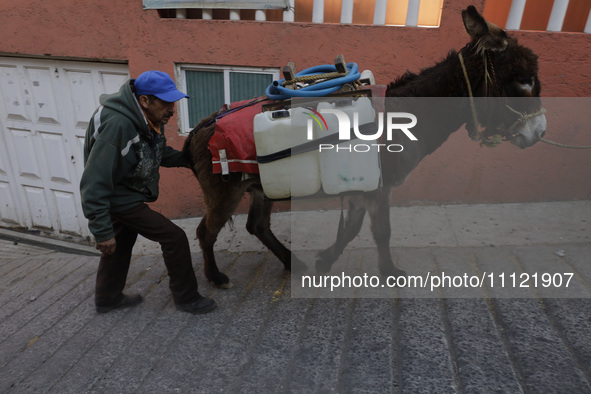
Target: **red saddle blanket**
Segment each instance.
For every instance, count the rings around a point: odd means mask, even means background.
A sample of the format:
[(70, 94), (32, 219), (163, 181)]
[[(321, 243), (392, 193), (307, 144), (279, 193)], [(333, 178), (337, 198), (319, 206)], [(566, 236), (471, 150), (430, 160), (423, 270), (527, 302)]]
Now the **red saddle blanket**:
[[(259, 103), (246, 107), (221, 118), (216, 122), (215, 131), (209, 142), (209, 149), (212, 155), (213, 173), (218, 174), (218, 173), (227, 174), (230, 172), (238, 172), (258, 174), (259, 172), (256, 156), (256, 150), (254, 140), (253, 122), (254, 116), (262, 111), (262, 106), (264, 102)], [(230, 109), (245, 105), (253, 100), (239, 101), (241, 102), (232, 103)]]
[[(262, 112), (262, 105), (270, 102), (268, 101), (259, 102), (249, 106), (244, 106), (254, 100), (246, 100), (237, 102), (231, 104), (230, 110), (241, 106), (245, 107), (220, 118), (216, 122), (214, 134), (209, 142), (209, 149), (212, 156), (213, 174), (227, 174), (231, 172), (238, 172), (254, 174), (259, 174), (254, 138), (253, 121), (255, 115)], [(363, 87), (372, 91), (372, 97), (385, 97), (386, 87), (381, 85)]]

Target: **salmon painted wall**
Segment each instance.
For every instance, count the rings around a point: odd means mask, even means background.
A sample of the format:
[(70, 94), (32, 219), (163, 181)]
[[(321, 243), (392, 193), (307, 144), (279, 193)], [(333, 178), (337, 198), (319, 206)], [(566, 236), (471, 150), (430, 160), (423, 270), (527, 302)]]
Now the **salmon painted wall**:
[[(440, 28), (408, 28), (404, 27), (240, 21), (186, 19), (182, 20), (161, 18), (156, 10), (143, 11), (141, 0), (126, 1), (104, 0), (88, 4), (72, 0), (20, 0), (16, 2), (4, 0), (2, 6), (3, 22), (0, 26), (0, 53), (4, 55), (54, 57), (93, 61), (102, 60), (127, 61), (132, 78), (148, 69), (160, 69), (174, 76), (175, 63), (186, 63), (264, 67), (280, 67), (293, 60), (298, 70), (320, 64), (330, 63), (335, 56), (342, 53), (347, 61), (357, 62), (361, 69), (372, 69), (379, 84), (386, 84), (408, 70), (417, 71), (445, 57), (451, 48), (461, 49), (468, 41), (459, 13), (471, 4), (484, 11), (484, 0), (445, 0)], [(468, 139), (465, 131), (460, 130), (432, 155), (426, 158), (405, 183), (394, 192), (393, 204), (512, 202), (590, 199), (591, 195), (591, 151), (571, 151), (540, 144), (524, 151), (506, 143), (495, 149), (482, 148)], [(554, 33), (523, 31), (511, 33), (522, 43), (532, 48), (540, 57), (540, 76), (543, 97), (591, 97), (591, 35), (579, 33)], [(198, 184), (188, 169), (162, 169), (161, 197), (154, 207), (173, 218), (203, 215), (203, 204)], [(570, 143), (591, 144), (591, 132), (568, 128), (568, 119), (561, 119), (562, 124), (553, 121), (553, 114), (549, 114), (548, 138)], [(180, 150), (185, 138), (177, 133), (177, 122), (174, 118), (166, 128), (169, 144)]]

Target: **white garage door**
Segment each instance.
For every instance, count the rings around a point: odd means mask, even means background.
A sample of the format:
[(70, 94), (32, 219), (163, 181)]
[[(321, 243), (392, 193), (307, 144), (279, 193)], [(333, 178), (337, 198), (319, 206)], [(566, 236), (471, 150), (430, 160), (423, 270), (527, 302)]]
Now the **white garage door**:
[(83, 168), (83, 149), (85, 129), (92, 114), (98, 105), (98, 99), (101, 94), (116, 92), (128, 76), (128, 65), (0, 57), (0, 227), (22, 227), (61, 237), (65, 236), (86, 237), (90, 235), (80, 205), (79, 182)]

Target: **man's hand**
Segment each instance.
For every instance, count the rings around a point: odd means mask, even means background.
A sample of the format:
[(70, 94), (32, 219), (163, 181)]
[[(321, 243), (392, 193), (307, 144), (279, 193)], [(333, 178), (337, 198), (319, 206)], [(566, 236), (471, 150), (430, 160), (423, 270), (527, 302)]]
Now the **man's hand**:
[(114, 237), (110, 239), (109, 240), (97, 243), (96, 242), (95, 248), (105, 254), (110, 255), (114, 253), (116, 248), (116, 241)]

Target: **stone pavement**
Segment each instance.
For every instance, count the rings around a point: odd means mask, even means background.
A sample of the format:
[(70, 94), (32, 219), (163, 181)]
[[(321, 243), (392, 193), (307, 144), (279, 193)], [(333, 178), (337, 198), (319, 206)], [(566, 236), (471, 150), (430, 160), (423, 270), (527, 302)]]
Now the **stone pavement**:
[[(405, 296), (374, 298), (292, 298), (294, 284), (279, 262), (243, 229), (244, 217), (236, 216), (234, 228), (224, 229), (217, 247), (218, 266), (231, 277), (234, 287), (228, 290), (216, 289), (204, 280), (199, 248), (192, 242), (194, 263), (202, 293), (216, 299), (220, 308), (210, 314), (196, 316), (176, 311), (169, 296), (167, 273), (156, 248), (140, 239), (128, 278), (128, 292), (138, 292), (146, 298), (138, 307), (99, 315), (93, 308), (93, 288), (97, 257), (79, 249), (21, 240), (18, 234), (0, 233), (0, 295), (0, 393), (178, 393), (242, 392), (246, 393), (371, 392), (431, 393), (542, 392), (591, 393), (591, 201), (575, 202), (393, 208), (392, 252), (398, 265), (410, 272), (416, 264), (439, 273), (457, 262), (467, 262), (475, 273), (489, 266), (516, 272), (556, 268), (557, 272), (572, 273), (572, 288), (548, 299), (541, 285), (518, 290), (516, 299), (511, 292), (447, 293), (438, 289), (428, 297)], [(281, 239), (288, 239), (292, 224), (305, 227), (316, 215), (282, 213), (275, 215), (274, 227)], [(312, 230), (299, 251), (304, 256), (329, 245), (335, 234), (315, 235)], [(371, 251), (371, 237), (365, 227), (349, 249)], [(179, 221), (191, 238), (198, 219)], [(323, 212), (326, 217), (338, 217), (339, 212)]]

